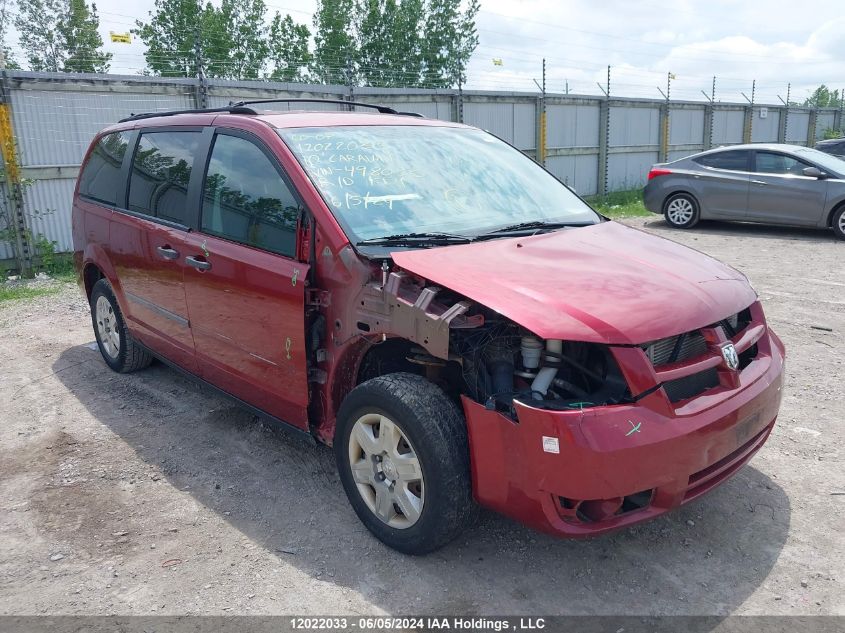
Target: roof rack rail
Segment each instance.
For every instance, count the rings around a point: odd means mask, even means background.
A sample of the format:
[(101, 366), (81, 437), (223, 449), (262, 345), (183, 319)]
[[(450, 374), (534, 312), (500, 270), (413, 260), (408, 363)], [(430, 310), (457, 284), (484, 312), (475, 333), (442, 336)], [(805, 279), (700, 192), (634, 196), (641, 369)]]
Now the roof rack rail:
[(230, 103), (230, 107), (241, 107), (258, 104), (281, 103), (326, 103), (351, 106), (370, 108), (377, 110), (380, 114), (388, 114), (404, 116), (410, 116), (424, 118), (422, 114), (411, 112), (406, 112), (398, 111), (388, 106), (352, 101), (329, 99), (305, 98), (284, 98), (280, 99), (269, 99), (238, 101), (234, 103)]
[(153, 112), (134, 114), (120, 120), (120, 123), (159, 117), (173, 116), (183, 114), (229, 113), (232, 114), (243, 114), (254, 115), (258, 113), (251, 108), (245, 107), (238, 104), (223, 107), (207, 109), (192, 109), (168, 111)]

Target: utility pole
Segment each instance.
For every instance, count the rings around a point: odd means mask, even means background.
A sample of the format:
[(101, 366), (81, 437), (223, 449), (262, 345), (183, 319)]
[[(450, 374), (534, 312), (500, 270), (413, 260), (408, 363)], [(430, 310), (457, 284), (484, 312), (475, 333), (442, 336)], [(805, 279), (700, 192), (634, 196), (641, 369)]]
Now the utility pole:
[[(791, 83), (788, 83), (786, 96), (786, 100), (781, 99), (782, 103), (784, 104), (783, 115), (780, 122), (778, 135), (780, 143), (785, 143), (787, 135), (788, 129), (789, 109), (791, 89)], [(779, 94), (778, 97), (780, 99)]]
[(546, 58), (542, 59), (542, 84), (538, 83), (535, 78), (533, 81), (540, 89), (540, 96), (537, 102), (537, 124), (536, 159), (539, 164), (545, 166), (546, 162), (546, 105), (545, 101), (546, 93)]
[(741, 92), (742, 96), (749, 102), (749, 105), (745, 107), (745, 112), (743, 134), (743, 143), (750, 143), (752, 138), (753, 126), (753, 118), (754, 114), (753, 112), (756, 93), (756, 80), (753, 80), (752, 85), (751, 97), (750, 100), (744, 92)]
[(606, 87), (597, 84), (604, 94), (606, 98), (600, 103), (599, 136), (598, 185), (598, 195), (602, 197), (606, 197), (608, 190), (608, 150), (610, 134), (610, 106), (611, 84), (611, 66), (607, 66), (607, 74)]
[(674, 76), (671, 72), (667, 72), (667, 86), (665, 95), (665, 101), (660, 110), (659, 147), (659, 162), (664, 162), (668, 161), (669, 147), (670, 121), (670, 107), (669, 109), (671, 90), (671, 82)]
[[(350, 102), (354, 101), (353, 63), (351, 57), (347, 57), (347, 61), (345, 71), (345, 75), (347, 87), (347, 97)], [(348, 104), (347, 108), (350, 112), (354, 110), (354, 106)]]
[(194, 47), (197, 87), (195, 96), (196, 106), (199, 109), (207, 109), (207, 80), (205, 75), (202, 51), (201, 35), (198, 21), (194, 27)]
[(546, 152), (547, 130), (546, 96), (546, 59), (543, 57), (542, 64), (542, 93), (541, 104), (540, 149), (540, 164), (544, 166), (546, 165)]

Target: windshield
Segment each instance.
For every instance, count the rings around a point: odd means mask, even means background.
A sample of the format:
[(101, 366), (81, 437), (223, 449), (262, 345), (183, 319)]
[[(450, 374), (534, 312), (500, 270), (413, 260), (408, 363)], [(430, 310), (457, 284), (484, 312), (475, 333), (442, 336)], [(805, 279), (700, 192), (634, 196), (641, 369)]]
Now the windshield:
[(593, 224), (600, 221), (600, 217), (565, 186), (525, 155), (490, 134), (474, 129), (425, 126), (345, 126), (278, 130), (280, 135), (294, 153), (352, 241), (412, 233), (441, 233), (474, 235), (525, 222), (552, 222), (568, 224)]
[(815, 163), (825, 170), (829, 170), (840, 176), (845, 176), (845, 161), (837, 157), (812, 148), (795, 149), (795, 153), (799, 156)]

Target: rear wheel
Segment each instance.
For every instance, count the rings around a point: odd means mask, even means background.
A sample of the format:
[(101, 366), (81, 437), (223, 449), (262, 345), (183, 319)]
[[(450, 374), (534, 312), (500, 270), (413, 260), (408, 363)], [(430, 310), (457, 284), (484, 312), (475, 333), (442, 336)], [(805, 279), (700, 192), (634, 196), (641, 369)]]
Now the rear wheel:
[(676, 228), (690, 228), (696, 225), (699, 220), (699, 207), (697, 201), (690, 194), (681, 193), (670, 196), (664, 204), (664, 216), (667, 222), (672, 226)]
[(474, 518), (477, 511), (471, 492), (468, 443), (465, 423), (454, 402), (438, 387), (421, 376), (405, 373), (395, 373), (374, 378), (359, 385), (345, 399), (339, 411), (334, 447), (339, 474), (348, 498), (360, 520), (380, 541), (405, 554), (423, 554), (439, 548), (457, 536)]
[(845, 205), (842, 205), (834, 215), (832, 223), (832, 227), (834, 232), (839, 239), (845, 240)]
[(90, 300), (92, 322), (98, 346), (105, 362), (113, 370), (120, 373), (127, 373), (147, 367), (152, 362), (152, 356), (135, 342), (129, 333), (109, 282), (101, 278), (93, 287)]

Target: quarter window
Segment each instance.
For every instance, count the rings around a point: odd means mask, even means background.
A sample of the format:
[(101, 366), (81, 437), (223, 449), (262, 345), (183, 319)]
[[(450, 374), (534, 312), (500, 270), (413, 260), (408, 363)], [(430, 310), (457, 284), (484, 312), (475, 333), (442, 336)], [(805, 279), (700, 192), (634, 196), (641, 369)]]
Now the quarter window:
[(803, 169), (810, 166), (809, 164), (787, 155), (770, 152), (758, 152), (756, 154), (756, 173), (792, 175), (803, 175)]
[(301, 208), (292, 192), (266, 154), (255, 144), (243, 138), (219, 133), (214, 142), (205, 181), (202, 214), (202, 230), (207, 233), (280, 254), (292, 257), (295, 253), (296, 227)]
[(747, 150), (730, 150), (703, 155), (692, 160), (706, 167), (735, 171), (748, 171), (748, 165), (750, 154)]
[(181, 224), (187, 224), (187, 194), (194, 158), (198, 150), (201, 136), (200, 132), (177, 132), (170, 131), (146, 133), (141, 135), (133, 160), (129, 192), (129, 209), (135, 212)]
[[(86, 164), (83, 169), (80, 178), (79, 191), (81, 195), (109, 205), (117, 205), (117, 199), (123, 189), (123, 183), (120, 178), (121, 166), (128, 146), (129, 132), (118, 132), (102, 136), (93, 149)], [(124, 205), (122, 199), (119, 206)]]

